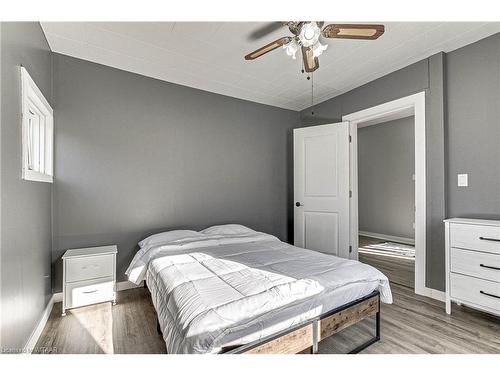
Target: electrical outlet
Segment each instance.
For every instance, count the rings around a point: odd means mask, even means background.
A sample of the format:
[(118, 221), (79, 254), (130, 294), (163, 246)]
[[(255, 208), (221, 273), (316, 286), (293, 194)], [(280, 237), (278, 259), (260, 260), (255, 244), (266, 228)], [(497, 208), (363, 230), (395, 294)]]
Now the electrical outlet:
[(457, 177), (457, 181), (458, 187), (467, 187), (468, 185), (468, 174), (458, 174)]

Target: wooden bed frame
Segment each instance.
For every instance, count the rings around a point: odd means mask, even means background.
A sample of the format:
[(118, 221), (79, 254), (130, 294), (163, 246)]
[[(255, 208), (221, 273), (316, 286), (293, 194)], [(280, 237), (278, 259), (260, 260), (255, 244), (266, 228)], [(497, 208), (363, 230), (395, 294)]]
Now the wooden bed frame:
[(354, 354), (359, 352), (367, 347), (380, 340), (380, 295), (377, 290), (366, 296), (325, 313), (315, 318), (309, 320), (299, 325), (272, 335), (264, 339), (236, 347), (230, 348), (223, 348), (221, 353), (229, 353), (234, 354), (238, 353), (253, 354), (288, 354), (307, 353), (316, 354), (318, 350), (318, 343), (323, 340), (343, 330), (348, 327), (374, 315), (376, 316), (375, 323), (375, 336), (349, 352), (349, 354)]
[[(318, 343), (323, 340), (345, 329), (350, 326), (375, 315), (375, 335), (367, 341), (358, 346), (349, 352), (349, 354), (354, 354), (359, 352), (367, 347), (380, 340), (380, 293), (374, 290), (371, 294), (329, 311), (317, 317), (308, 320), (298, 325), (256, 341), (243, 345), (228, 347), (223, 347), (219, 354), (292, 354), (305, 353), (316, 354), (318, 350)], [(159, 334), (161, 334), (159, 322), (157, 319), (157, 329)]]

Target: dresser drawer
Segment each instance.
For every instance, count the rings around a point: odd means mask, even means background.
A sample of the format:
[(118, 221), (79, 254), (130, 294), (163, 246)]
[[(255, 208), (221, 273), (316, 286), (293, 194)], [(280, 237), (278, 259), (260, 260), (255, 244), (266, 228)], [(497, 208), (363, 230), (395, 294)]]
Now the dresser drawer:
[(451, 297), (459, 300), (465, 303), (469, 302), (470, 303), (481, 306), (498, 311), (500, 314), (500, 283), (480, 279), (472, 277), (452, 273), (450, 276), (451, 290)]
[(493, 281), (500, 282), (500, 254), (493, 254), (467, 250), (452, 248), (451, 251), (451, 272), (463, 274)]
[(450, 242), (451, 247), (475, 250), (493, 253), (500, 254), (500, 227), (496, 226), (474, 225), (452, 223), (450, 227)]
[(114, 300), (114, 280), (111, 276), (106, 278), (103, 278), (91, 280), (67, 283), (65, 289), (65, 308), (70, 308), (93, 304), (108, 301)]
[(108, 254), (106, 255), (93, 256), (65, 259), (66, 265), (65, 274), (66, 282), (72, 282), (105, 277), (109, 276), (109, 277), (113, 276), (114, 264), (114, 254)]

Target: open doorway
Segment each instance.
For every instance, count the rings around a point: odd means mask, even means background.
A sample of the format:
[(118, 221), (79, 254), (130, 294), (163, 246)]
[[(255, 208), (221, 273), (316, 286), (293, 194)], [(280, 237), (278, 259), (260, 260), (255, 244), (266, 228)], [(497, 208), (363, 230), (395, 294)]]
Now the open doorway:
[[(370, 247), (373, 255), (376, 251), (375, 247), (383, 248), (383, 259), (387, 260), (390, 254), (394, 257), (405, 258), (411, 258), (406, 267), (407, 275), (399, 274), (402, 279), (409, 279), (413, 270), (413, 283), (415, 293), (430, 296), (430, 289), (425, 286), (426, 262), (426, 175), (425, 124), (425, 92), (420, 92), (412, 95), (343, 116), (343, 121), (349, 121), (351, 138), (349, 167), (350, 171), (350, 186), (352, 193), (352, 198), (350, 202), (350, 242), (352, 259), (360, 259), (364, 251), (361, 247)], [(359, 224), (366, 225), (363, 218), (358, 217), (366, 207), (359, 208), (358, 134), (367, 128), (380, 126), (384, 124), (390, 127), (388, 123), (403, 119), (413, 124), (413, 173), (409, 174), (414, 187), (413, 217), (414, 227), (412, 222), (410, 230), (406, 225), (408, 232), (376, 238), (374, 236), (384, 235), (383, 230), (378, 228), (379, 232), (361, 231), (372, 236), (359, 236)], [(391, 149), (390, 144), (383, 142), (377, 151), (381, 154)], [(395, 268), (391, 266), (378, 264), (376, 267), (384, 271), (391, 278), (390, 272), (383, 268)], [(380, 208), (392, 221), (396, 214)], [(391, 181), (386, 181), (382, 186), (391, 186)], [(392, 275), (393, 282), (405, 282), (401, 280), (395, 281), (395, 275)], [(412, 219), (411, 212), (406, 211), (406, 215)], [(371, 182), (363, 181), (364, 185)], [(409, 190), (408, 195), (413, 191)]]
[[(357, 127), (358, 193), (358, 259), (377, 268), (387, 276), (391, 283), (396, 283), (414, 289), (415, 269), (415, 199), (414, 170), (415, 166), (414, 115), (385, 121), (358, 123)], [(398, 116), (406, 116), (403, 111)]]

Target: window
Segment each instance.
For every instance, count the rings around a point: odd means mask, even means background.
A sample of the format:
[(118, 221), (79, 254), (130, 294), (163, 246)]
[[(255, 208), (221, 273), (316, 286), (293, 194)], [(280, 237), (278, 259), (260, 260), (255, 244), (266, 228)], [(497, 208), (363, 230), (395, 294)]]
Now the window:
[(22, 99), (22, 178), (25, 180), (45, 182), (53, 183), (53, 110), (24, 67), (21, 67)]

